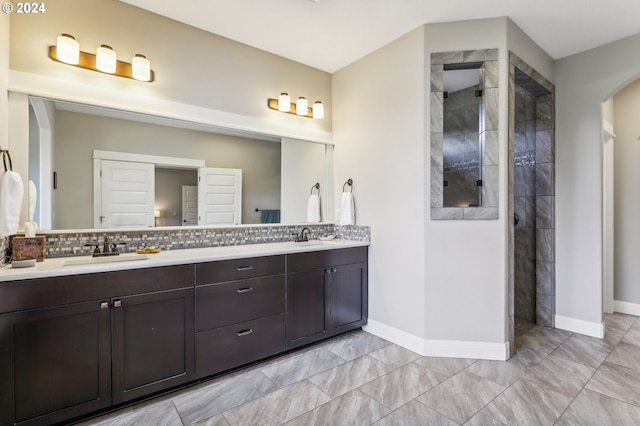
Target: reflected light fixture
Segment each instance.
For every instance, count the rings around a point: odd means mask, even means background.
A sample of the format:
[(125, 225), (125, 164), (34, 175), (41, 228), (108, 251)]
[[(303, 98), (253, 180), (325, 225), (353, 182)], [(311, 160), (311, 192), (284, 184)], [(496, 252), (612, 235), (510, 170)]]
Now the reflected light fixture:
[(74, 37), (68, 34), (63, 34), (57, 38), (56, 46), (49, 46), (49, 56), (52, 60), (90, 70), (102, 72), (127, 78), (141, 81), (152, 82), (155, 78), (154, 72), (151, 68), (149, 60), (144, 55), (136, 54), (133, 58), (131, 63), (118, 60), (116, 53), (110, 46), (103, 44), (97, 49), (96, 54), (84, 52), (79, 49), (79, 44)]
[(116, 70), (116, 66), (117, 56), (115, 51), (110, 46), (103, 44), (97, 49), (96, 58), (96, 68), (101, 71), (107, 73), (113, 74)]
[(299, 97), (295, 103), (291, 103), (291, 99), (288, 93), (282, 92), (277, 100), (272, 98), (268, 99), (268, 107), (271, 109), (303, 117), (318, 119), (324, 118), (324, 106), (321, 101), (315, 101), (312, 107), (309, 107), (309, 101), (304, 97)]

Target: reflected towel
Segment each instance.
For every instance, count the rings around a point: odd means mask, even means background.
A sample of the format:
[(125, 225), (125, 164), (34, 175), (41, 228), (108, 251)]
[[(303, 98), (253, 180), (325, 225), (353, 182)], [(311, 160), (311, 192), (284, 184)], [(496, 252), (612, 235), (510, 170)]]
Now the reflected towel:
[(342, 195), (340, 217), (340, 225), (355, 225), (355, 208), (353, 196), (352, 192), (343, 192)]
[(307, 222), (320, 222), (321, 219), (320, 214), (320, 198), (318, 194), (311, 194), (308, 201), (307, 210)]
[(18, 173), (13, 171), (6, 171), (0, 180), (0, 235), (7, 236), (14, 234), (18, 231), (21, 207), (24, 193), (23, 181)]
[(261, 210), (261, 223), (280, 223), (280, 210), (274, 210)]

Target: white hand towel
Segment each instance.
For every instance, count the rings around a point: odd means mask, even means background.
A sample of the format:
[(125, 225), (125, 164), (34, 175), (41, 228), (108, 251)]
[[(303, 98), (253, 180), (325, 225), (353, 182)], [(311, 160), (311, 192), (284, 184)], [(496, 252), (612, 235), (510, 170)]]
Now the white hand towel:
[(355, 225), (355, 208), (353, 196), (351, 192), (343, 192), (342, 195), (340, 217), (340, 225)]
[(20, 214), (24, 190), (22, 180), (18, 172), (6, 171), (0, 181), (0, 235), (7, 236), (14, 234), (18, 231)]
[(307, 222), (320, 222), (321, 218), (320, 217), (320, 198), (318, 194), (311, 194), (308, 201), (307, 210)]

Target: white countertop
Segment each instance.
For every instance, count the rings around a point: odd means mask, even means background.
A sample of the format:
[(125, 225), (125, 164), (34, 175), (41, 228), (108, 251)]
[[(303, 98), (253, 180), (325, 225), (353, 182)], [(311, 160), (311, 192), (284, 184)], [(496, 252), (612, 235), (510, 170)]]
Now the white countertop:
[[(370, 242), (365, 242), (338, 239), (331, 241), (312, 240), (307, 243), (286, 242), (188, 249), (165, 251), (155, 254), (149, 254), (141, 255), (133, 253), (124, 253), (114, 257), (93, 258), (89, 256), (46, 259), (42, 262), (37, 262), (35, 267), (21, 268), (14, 268), (10, 265), (0, 269), (0, 282), (82, 274), (114, 271), (155, 267), (254, 257), (345, 248), (370, 246)], [(78, 265), (68, 265), (68, 262), (90, 262)]]

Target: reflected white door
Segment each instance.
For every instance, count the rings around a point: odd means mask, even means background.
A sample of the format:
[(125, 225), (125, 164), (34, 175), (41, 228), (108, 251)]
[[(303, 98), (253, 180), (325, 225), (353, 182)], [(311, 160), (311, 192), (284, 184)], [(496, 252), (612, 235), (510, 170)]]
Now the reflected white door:
[(182, 225), (185, 226), (198, 225), (198, 186), (192, 186), (182, 185)]
[(98, 227), (105, 228), (146, 227), (154, 227), (154, 219), (155, 178), (154, 169), (154, 164), (121, 161), (101, 160), (101, 214), (99, 218), (100, 223)]
[(242, 196), (242, 169), (213, 168), (198, 168), (198, 225), (233, 225), (241, 223)]

